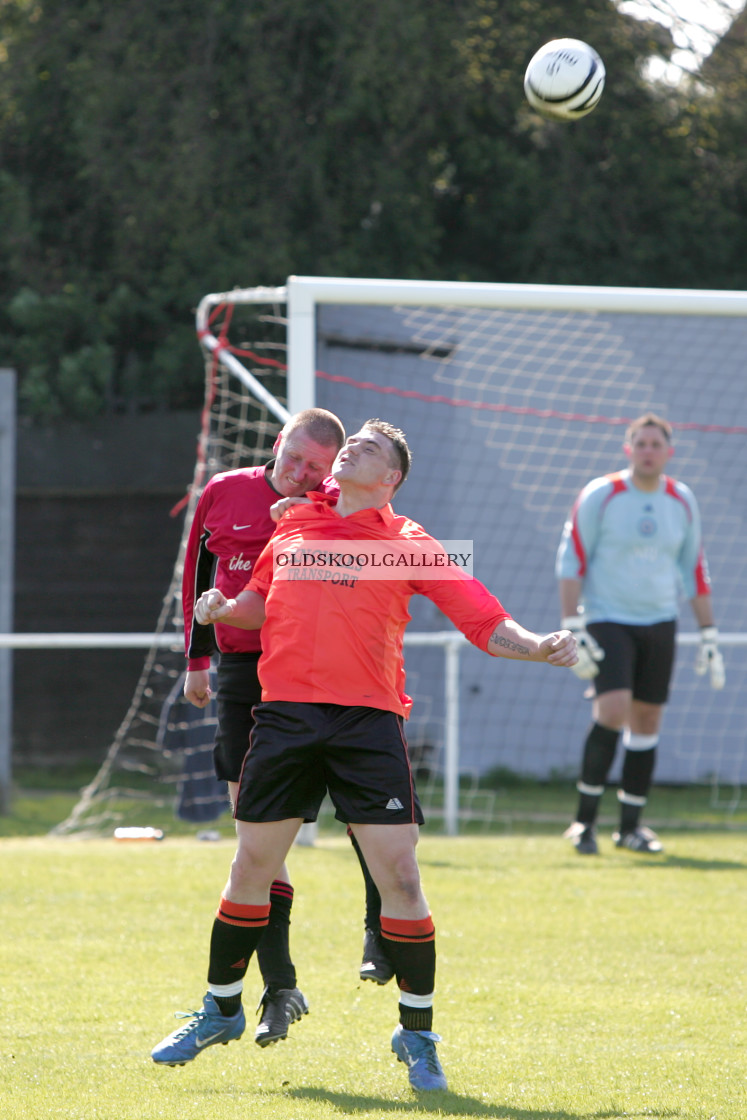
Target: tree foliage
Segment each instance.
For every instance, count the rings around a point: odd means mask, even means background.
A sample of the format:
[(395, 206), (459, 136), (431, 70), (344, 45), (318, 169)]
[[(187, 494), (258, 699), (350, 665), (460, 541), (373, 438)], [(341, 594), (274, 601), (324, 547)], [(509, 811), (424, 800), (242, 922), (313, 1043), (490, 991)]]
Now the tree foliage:
[[(115, 408), (192, 405), (200, 398), (201, 370), (190, 310), (207, 291), (281, 282), (290, 274), (694, 287), (734, 287), (743, 285), (742, 105), (719, 92), (718, 65), (708, 85), (656, 86), (642, 76), (646, 57), (670, 55), (673, 41), (661, 25), (624, 18), (610, 0), (389, 0), (360, 6), (347, 0), (148, 0), (0, 0), (0, 362), (19, 368), (22, 409), (35, 418), (84, 417)], [(522, 79), (527, 60), (542, 42), (571, 33), (596, 45), (608, 68), (607, 88), (599, 109), (573, 126), (541, 121), (523, 100)], [(739, 67), (723, 80), (732, 89)]]

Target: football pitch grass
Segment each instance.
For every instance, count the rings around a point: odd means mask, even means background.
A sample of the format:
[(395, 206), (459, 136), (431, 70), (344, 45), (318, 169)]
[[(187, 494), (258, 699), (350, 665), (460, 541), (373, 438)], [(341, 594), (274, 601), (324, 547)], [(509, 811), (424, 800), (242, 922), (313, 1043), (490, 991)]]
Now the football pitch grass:
[(246, 988), (247, 1030), (242, 1040), (211, 1048), (186, 1067), (159, 1068), (149, 1059), (152, 1046), (179, 1024), (172, 1012), (201, 1007), (212, 918), (233, 851), (231, 839), (208, 844), (189, 837), (168, 838), (160, 844), (34, 837), (2, 840), (0, 1114), (4, 1120), (208, 1120), (331, 1120), (338, 1117), (460, 1116), (504, 1120), (611, 1120), (650, 1117), (672, 1120), (743, 1120), (747, 1114), (747, 984), (745, 976), (747, 837), (744, 833), (665, 833), (666, 853), (652, 858), (615, 850), (606, 832), (599, 858), (581, 858), (556, 835), (447, 838), (423, 835), (419, 849), (424, 884), (437, 927), (438, 969), (435, 1024), (450, 1091), (417, 1095), (409, 1088), (406, 1069), (390, 1053), (389, 1038), (397, 1020), (397, 989), (359, 982), (363, 905), (362, 879), (350, 845), (339, 827), (323, 832), (314, 848), (293, 848), (289, 861), (296, 892), (291, 933), (300, 984), (312, 1009), (283, 1042), (262, 1050), (254, 1044), (254, 1008), (261, 989), (255, 961), (250, 965)]

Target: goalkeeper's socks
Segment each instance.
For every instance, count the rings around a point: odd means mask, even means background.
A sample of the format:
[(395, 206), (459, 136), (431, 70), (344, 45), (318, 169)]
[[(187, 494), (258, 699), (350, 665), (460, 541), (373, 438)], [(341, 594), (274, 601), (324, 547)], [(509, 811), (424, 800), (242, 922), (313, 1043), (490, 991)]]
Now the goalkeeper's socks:
[(656, 758), (657, 735), (643, 735), (633, 734), (626, 731), (624, 741), (626, 747), (621, 778), (621, 788), (618, 793), (618, 799), (620, 803), (620, 830), (621, 834), (634, 831), (638, 826), (642, 809), (646, 803), (652, 780)]
[(619, 829), (621, 836), (635, 831), (639, 824), (641, 812), (645, 804), (645, 799), (641, 798), (637, 798), (634, 803), (624, 799), (628, 797), (622, 789), (618, 793), (618, 798), (620, 802), (620, 822)]
[(642, 798), (646, 798), (651, 785), (656, 759), (656, 750), (658, 743), (658, 735), (641, 735), (626, 733), (624, 738), (625, 752), (621, 780), (621, 787), (627, 793)]
[(280, 879), (276, 879), (272, 884), (270, 892), (270, 910), (268, 926), (257, 947), (257, 957), (260, 970), (265, 986), (274, 989), (294, 989), (296, 985), (296, 971), (290, 955), (289, 940), (289, 930), (294, 891), (292, 885)]
[(591, 824), (595, 822), (601, 797), (604, 792), (606, 779), (614, 759), (620, 732), (597, 723), (593, 723), (587, 735), (584, 745), (581, 774), (577, 787), (580, 794), (576, 818), (580, 823)]
[(601, 797), (601, 793), (588, 793), (579, 782), (579, 800), (575, 819), (582, 824), (587, 825), (593, 825), (596, 821)]

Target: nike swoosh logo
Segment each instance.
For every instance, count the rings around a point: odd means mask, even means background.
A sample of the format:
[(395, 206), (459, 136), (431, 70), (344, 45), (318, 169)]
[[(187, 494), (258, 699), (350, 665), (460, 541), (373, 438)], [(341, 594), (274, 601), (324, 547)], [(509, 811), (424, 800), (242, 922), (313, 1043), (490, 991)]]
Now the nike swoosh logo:
[(238, 525), (234, 524), (233, 527), (233, 531), (240, 531), (244, 529), (249, 529), (247, 528), (251, 527), (251, 523), (244, 525)]
[(195, 1038), (195, 1044), (197, 1048), (202, 1048), (207, 1045), (213, 1042), (217, 1039), (221, 1037), (223, 1032), (221, 1031), (209, 1037), (202, 1039)]

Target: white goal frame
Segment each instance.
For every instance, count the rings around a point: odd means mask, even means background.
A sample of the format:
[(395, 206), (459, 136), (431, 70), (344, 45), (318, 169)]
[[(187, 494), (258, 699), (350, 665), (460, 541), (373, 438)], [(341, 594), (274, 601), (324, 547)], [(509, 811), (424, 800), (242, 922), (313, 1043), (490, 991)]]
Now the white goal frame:
[(540, 285), (290, 276), (284, 287), (239, 289), (204, 296), (197, 310), (197, 331), (204, 346), (213, 351), (220, 349), (219, 340), (208, 331), (209, 309), (221, 303), (286, 303), (288, 319), (288, 411), (278, 409), (278, 404), (264, 388), (231, 354), (221, 349), (218, 359), (245, 382), (279, 419), (285, 422), (289, 415), (315, 405), (315, 336), (317, 307), (322, 304), (466, 306), (513, 309), (621, 312), (651, 314), (701, 314), (747, 317), (747, 291), (584, 286)]
[[(316, 343), (317, 311), (322, 305), (478, 307), (488, 309), (675, 315), (747, 317), (747, 291), (545, 285), (291, 276), (282, 287), (256, 287), (206, 295), (200, 302), (195, 319), (200, 343), (245, 384), (282, 423), (292, 414), (316, 405)], [(230, 303), (285, 304), (287, 320), (287, 409), (280, 405), (208, 328), (211, 309)], [(458, 632), (436, 634), (408, 634), (406, 640), (410, 645), (439, 644), (445, 653), (444, 823), (447, 834), (458, 832), (459, 800), (459, 655), (466, 642)], [(721, 634), (722, 645), (745, 645), (744, 634)], [(678, 633), (678, 645), (695, 645), (696, 634)]]

